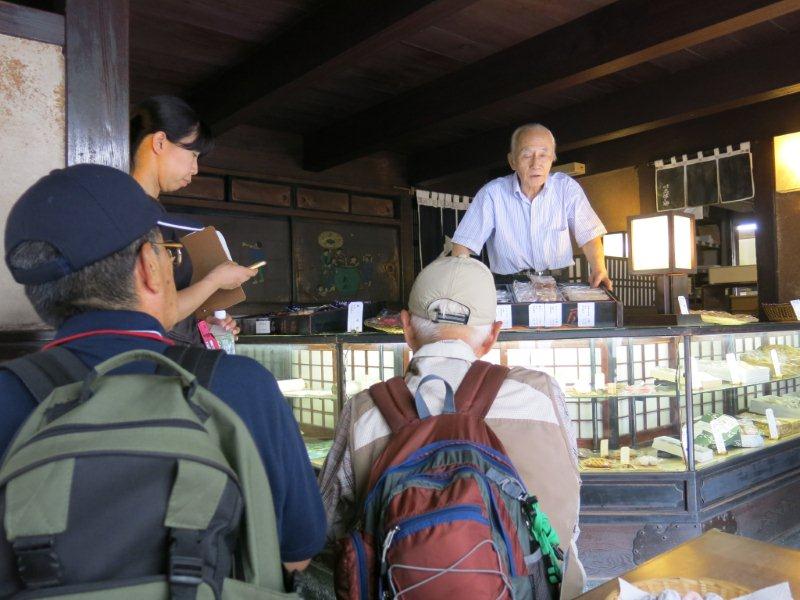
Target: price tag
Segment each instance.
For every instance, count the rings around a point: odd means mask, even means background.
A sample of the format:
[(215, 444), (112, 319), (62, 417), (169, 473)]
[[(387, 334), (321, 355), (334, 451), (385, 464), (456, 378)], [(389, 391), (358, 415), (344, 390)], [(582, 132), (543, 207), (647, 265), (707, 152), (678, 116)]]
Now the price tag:
[(578, 324), (579, 327), (595, 327), (595, 304), (592, 302), (577, 302)]
[(539, 303), (531, 303), (529, 306), (529, 327), (546, 327), (546, 309), (545, 304)]
[(363, 302), (358, 301), (348, 303), (348, 309), (347, 332), (363, 332)]
[(622, 465), (626, 465), (630, 464), (630, 448), (626, 446), (622, 446), (620, 450), (620, 462)]
[(712, 434), (716, 448), (718, 454), (726, 454), (727, 450), (722, 434), (718, 426), (714, 423), (711, 423)]
[(687, 302), (686, 297), (681, 295), (682, 296), (678, 296), (678, 302), (679, 306), (680, 314), (684, 315), (688, 315), (689, 313), (688, 303)]
[(545, 327), (560, 327), (562, 324), (562, 303), (545, 303)]
[(777, 353), (775, 349), (771, 349), (770, 354), (773, 366), (775, 376), (779, 378), (782, 377), (782, 373)]
[(607, 439), (601, 439), (600, 442), (600, 456), (603, 457), (607, 457), (609, 454), (609, 440)]
[(496, 320), (502, 322), (501, 329), (508, 329), (512, 327), (512, 306), (509, 304), (501, 304), (496, 306)]
[(800, 320), (800, 299), (796, 299), (791, 301), (791, 305), (794, 311), (797, 320)]
[(256, 334), (267, 334), (271, 333), (271, 319), (257, 319), (255, 324), (255, 328)]
[(730, 382), (735, 384), (737, 383), (741, 383), (741, 378), (740, 369), (736, 355), (733, 353), (726, 353), (726, 360), (728, 365), (730, 377)]
[(767, 408), (765, 411), (765, 415), (767, 419), (770, 439), (779, 439), (779, 434), (777, 424), (773, 409)]

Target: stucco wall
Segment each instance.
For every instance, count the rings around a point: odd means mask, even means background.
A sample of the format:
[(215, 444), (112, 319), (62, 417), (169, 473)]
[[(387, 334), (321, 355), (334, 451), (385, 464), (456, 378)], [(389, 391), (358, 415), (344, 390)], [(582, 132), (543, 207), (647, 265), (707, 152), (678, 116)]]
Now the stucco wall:
[[(61, 47), (0, 34), (0, 183), (0, 237), (4, 236), (5, 225), (8, 213), (15, 200), (34, 182), (52, 169), (63, 167), (65, 163), (65, 94), (64, 90), (65, 68)], [(12, 280), (4, 261), (0, 262), (0, 328), (33, 327), (39, 320), (23, 293), (22, 287)]]

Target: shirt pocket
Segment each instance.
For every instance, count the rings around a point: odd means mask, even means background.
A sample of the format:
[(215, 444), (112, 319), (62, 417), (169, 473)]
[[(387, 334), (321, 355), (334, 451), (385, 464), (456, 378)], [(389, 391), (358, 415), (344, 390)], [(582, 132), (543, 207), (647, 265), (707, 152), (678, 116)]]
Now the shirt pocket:
[(568, 226), (564, 222), (563, 226), (550, 227), (545, 230), (544, 235), (544, 253), (547, 263), (544, 267), (554, 269), (561, 268), (572, 263), (572, 250)]

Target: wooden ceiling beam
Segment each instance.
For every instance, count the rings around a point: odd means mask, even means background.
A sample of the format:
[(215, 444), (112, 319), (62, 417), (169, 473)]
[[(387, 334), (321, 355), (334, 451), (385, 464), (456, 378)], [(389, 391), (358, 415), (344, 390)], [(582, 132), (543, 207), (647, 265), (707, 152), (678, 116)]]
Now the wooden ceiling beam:
[[(755, 50), (746, 49), (728, 57), (594, 100), (531, 118), (551, 128), (556, 137), (559, 154), (701, 117), (795, 93), (800, 90), (800, 54), (796, 50), (800, 42), (800, 35), (793, 34), (778, 42)], [(416, 154), (409, 159), (409, 179), (416, 185), (428, 185), (444, 178), (478, 169), (502, 166), (506, 161), (510, 137), (514, 127), (504, 127), (453, 144)]]
[(271, 102), (288, 97), (296, 87), (310, 85), (329, 76), (332, 71), (351, 64), (360, 58), (432, 24), (474, 2), (474, 0), (338, 0), (325, 3), (319, 10), (262, 47), (248, 59), (194, 90), (189, 96), (190, 101), (217, 134), (221, 134), (257, 115)]
[(306, 136), (304, 167), (313, 170), (322, 170), (388, 146), (392, 141), (431, 125), (517, 95), (537, 90), (549, 92), (567, 89), (663, 56), (743, 29), (800, 9), (800, 0), (674, 0), (670, 2), (654, 2), (650, 0), (620, 0), (518, 44), (450, 74)]

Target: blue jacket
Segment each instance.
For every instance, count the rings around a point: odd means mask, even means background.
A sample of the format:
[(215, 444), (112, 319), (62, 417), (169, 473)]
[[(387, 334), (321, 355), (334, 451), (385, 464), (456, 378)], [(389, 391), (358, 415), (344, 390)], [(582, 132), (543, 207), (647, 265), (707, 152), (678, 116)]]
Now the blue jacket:
[[(245, 357), (224, 355), (219, 361), (210, 390), (230, 406), (248, 427), (263, 460), (272, 490), (283, 562), (294, 562), (311, 558), (323, 548), (325, 541), (326, 521), (318, 487), (297, 423), (272, 374), (253, 360)], [(164, 330), (157, 320), (144, 313), (129, 311), (97, 311), (76, 316), (66, 321), (56, 334), (56, 340), (85, 332), (107, 329), (133, 331), (148, 331), (164, 335)], [(68, 341), (63, 344), (90, 368), (115, 355), (133, 349), (146, 349), (162, 352), (167, 348), (167, 342), (118, 334), (104, 334)], [(8, 371), (0, 370), (0, 453), (4, 453), (17, 430), (36, 406), (34, 399), (16, 376)], [(127, 366), (118, 372), (153, 372), (156, 366), (144, 362)]]

